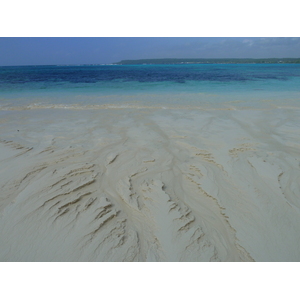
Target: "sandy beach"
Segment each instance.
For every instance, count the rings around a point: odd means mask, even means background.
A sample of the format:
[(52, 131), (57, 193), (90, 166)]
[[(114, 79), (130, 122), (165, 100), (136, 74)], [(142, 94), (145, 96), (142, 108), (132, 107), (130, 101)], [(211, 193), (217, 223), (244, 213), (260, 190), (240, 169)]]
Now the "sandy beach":
[(0, 204), (0, 261), (230, 261), (300, 261), (300, 187), (300, 169), (299, 108), (239, 109), (197, 109), (127, 108), (116, 108), (81, 109), (43, 108), (1, 111), (0, 172), (1, 199)]

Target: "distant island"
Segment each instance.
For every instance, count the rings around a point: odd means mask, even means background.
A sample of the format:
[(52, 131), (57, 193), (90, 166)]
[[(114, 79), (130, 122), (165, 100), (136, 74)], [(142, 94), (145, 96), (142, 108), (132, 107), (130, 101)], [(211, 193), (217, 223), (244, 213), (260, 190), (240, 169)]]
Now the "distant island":
[(172, 59), (150, 59), (128, 60), (123, 60), (113, 64), (122, 65), (129, 65), (152, 64), (243, 64), (259, 64), (268, 64), (291, 63), (300, 63), (300, 58), (276, 58), (254, 59), (235, 59), (237, 58), (229, 59), (176, 59), (170, 58)]

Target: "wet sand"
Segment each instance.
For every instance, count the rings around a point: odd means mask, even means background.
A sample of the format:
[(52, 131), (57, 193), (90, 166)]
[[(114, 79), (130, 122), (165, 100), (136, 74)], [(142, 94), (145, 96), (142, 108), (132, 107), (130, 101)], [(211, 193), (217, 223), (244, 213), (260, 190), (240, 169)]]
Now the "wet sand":
[(300, 126), (299, 109), (280, 108), (268, 109), (183, 109), (104, 107), (79, 109), (47, 108), (1, 111), (0, 170), (0, 261), (241, 261), (300, 261), (300, 166)]

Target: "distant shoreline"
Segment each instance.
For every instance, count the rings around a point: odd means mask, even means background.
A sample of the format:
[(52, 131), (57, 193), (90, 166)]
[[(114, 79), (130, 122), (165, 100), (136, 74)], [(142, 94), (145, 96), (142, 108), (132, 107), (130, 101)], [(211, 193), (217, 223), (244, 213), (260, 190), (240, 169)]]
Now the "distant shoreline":
[(1, 65), (0, 68), (19, 67), (68, 67), (87, 66), (120, 65), (152, 65), (175, 64), (300, 64), (300, 58), (269, 58), (253, 59), (249, 58), (245, 59), (234, 58), (230, 59), (206, 59), (202, 58), (188, 59), (164, 58), (166, 59), (149, 59), (127, 60), (122, 60), (118, 62), (110, 63), (95, 63), (91, 64), (87, 63), (77, 64), (65, 64), (35, 65)]
[(293, 63), (300, 63), (300, 58), (281, 58), (249, 59), (238, 59), (235, 58), (231, 59), (150, 59), (128, 60), (122, 60), (119, 62), (113, 63), (119, 65), (153, 64), (213, 64), (236, 64), (245, 63), (249, 64), (262, 63), (270, 64)]

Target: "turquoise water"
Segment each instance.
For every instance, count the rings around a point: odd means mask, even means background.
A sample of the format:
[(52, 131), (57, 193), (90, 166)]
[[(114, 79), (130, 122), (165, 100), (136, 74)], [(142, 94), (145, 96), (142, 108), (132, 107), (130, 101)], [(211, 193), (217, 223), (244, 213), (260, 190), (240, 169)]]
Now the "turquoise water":
[(300, 65), (296, 64), (184, 64), (180, 65), (130, 65), (76, 66), (33, 66), (11, 67), (0, 67), (0, 107), (35, 105), (85, 105), (121, 104), (158, 105), (206, 105), (215, 107), (221, 105), (240, 105), (253, 106), (274, 104), (279, 105), (298, 105), (300, 101)]

